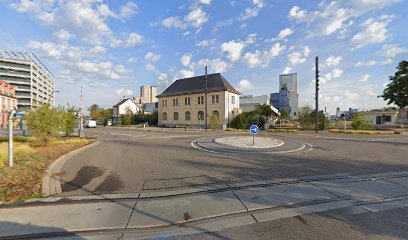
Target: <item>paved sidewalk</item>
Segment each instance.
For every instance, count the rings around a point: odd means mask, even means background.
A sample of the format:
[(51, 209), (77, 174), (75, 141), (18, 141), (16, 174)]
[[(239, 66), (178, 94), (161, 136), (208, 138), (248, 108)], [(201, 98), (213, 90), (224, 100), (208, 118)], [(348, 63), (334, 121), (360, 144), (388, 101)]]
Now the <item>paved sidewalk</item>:
[(29, 202), (20, 207), (10, 208), (6, 207), (0, 209), (0, 239), (15, 236), (27, 237), (33, 234), (46, 234), (36, 236), (69, 236), (74, 233), (76, 237), (109, 238), (124, 237), (128, 236), (134, 238), (160, 237), (211, 231), (216, 231), (226, 228), (310, 213), (326, 211), (336, 209), (348, 209), (356, 214), (408, 207), (408, 171), (358, 176), (337, 175), (315, 176), (301, 178), (270, 180), (227, 185), (222, 184), (204, 187), (163, 192), (143, 192), (139, 194), (113, 195), (104, 195), (64, 198), (47, 198)]

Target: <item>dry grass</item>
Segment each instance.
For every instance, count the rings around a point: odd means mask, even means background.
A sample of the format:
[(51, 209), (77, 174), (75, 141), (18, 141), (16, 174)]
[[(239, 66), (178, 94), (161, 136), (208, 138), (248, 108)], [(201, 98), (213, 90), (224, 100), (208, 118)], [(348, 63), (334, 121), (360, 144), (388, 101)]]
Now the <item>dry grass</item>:
[(344, 130), (340, 130), (336, 129), (334, 130), (330, 130), (327, 132), (331, 133), (335, 133), (352, 134), (365, 134), (372, 135), (379, 134), (383, 134), (382, 132), (369, 130), (348, 130), (345, 132)]
[(41, 191), (43, 175), (48, 166), (59, 157), (69, 152), (86, 145), (90, 142), (86, 140), (82, 140), (78, 141), (73, 138), (65, 141), (59, 140), (58, 144), (53, 144), (46, 147), (30, 147), (29, 143), (22, 143), (20, 150), (16, 149), (16, 153), (14, 167), (10, 167), (6, 166), (0, 167), (0, 201), (17, 203), (32, 198), (41, 197)]
[[(29, 146), (28, 144), (22, 143), (14, 143), (14, 157), (17, 157), (32, 153), (34, 152), (34, 149)], [(4, 142), (2, 143), (0, 143), (0, 167), (2, 167), (7, 164), (8, 158), (8, 143)]]

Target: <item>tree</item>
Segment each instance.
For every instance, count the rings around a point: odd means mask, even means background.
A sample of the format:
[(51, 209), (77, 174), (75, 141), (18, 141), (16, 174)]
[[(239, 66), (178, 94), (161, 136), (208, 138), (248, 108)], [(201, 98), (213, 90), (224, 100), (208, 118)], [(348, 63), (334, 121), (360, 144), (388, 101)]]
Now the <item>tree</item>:
[(389, 102), (386, 104), (394, 104), (401, 108), (408, 107), (408, 61), (404, 60), (399, 63), (397, 67), (397, 71), (394, 75), (389, 77), (390, 82), (384, 90), (383, 95), (378, 96)]
[(313, 119), (316, 119), (311, 117), (312, 109), (310, 106), (306, 106), (299, 108), (298, 119), (299, 122), (301, 127), (304, 128), (309, 128), (311, 127), (313, 123)]
[(352, 128), (355, 130), (370, 130), (372, 128), (368, 120), (364, 119), (360, 113), (355, 113), (357, 114), (353, 114), (352, 119)]
[(217, 129), (217, 128), (219, 124), (219, 118), (216, 114), (212, 114), (209, 119), (209, 128), (213, 129), (213, 130)]
[(126, 109), (126, 113), (121, 116), (122, 120), (122, 125), (128, 125), (132, 124), (133, 116), (134, 115), (132, 111), (128, 106)]
[[(262, 119), (263, 119), (263, 123), (269, 122), (267, 121), (272, 117), (277, 117), (278, 115), (277, 113), (272, 110), (271, 106), (266, 104), (261, 104), (263, 105), (256, 106), (255, 111), (257, 111)], [(259, 123), (261, 127), (264, 124)]]
[(287, 120), (291, 119), (290, 118), (290, 114), (284, 109), (282, 109), (280, 113), (281, 113), (281, 118)]
[(77, 124), (78, 118), (79, 109), (78, 109), (73, 106), (74, 107), (68, 107), (61, 112), (63, 112), (62, 131), (68, 136), (72, 135)]
[(33, 136), (37, 138), (42, 146), (48, 145), (52, 137), (58, 136), (58, 135), (62, 128), (61, 128), (63, 120), (64, 115), (61, 109), (55, 108), (48, 104), (44, 104), (36, 108), (31, 109), (28, 113), (25, 118), (26, 118), (27, 124), (33, 135)]

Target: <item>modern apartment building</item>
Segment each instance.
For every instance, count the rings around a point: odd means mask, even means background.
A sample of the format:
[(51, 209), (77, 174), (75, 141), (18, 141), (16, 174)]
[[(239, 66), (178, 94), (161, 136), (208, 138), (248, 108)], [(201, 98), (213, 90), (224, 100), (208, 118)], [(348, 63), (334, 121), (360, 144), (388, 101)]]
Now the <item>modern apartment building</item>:
[(141, 86), (140, 89), (140, 95), (142, 103), (153, 103), (158, 101), (157, 96), (156, 98), (157, 92), (157, 88), (154, 86)]
[[(196, 76), (196, 77), (181, 79), (177, 80), (158, 96), (159, 101), (158, 110), (158, 126), (178, 126), (205, 127), (205, 80), (205, 76)], [(225, 124), (227, 126), (234, 117), (239, 114), (239, 97), (240, 93), (232, 87), (224, 77), (219, 73), (209, 74), (207, 78), (207, 116), (218, 115), (220, 127)]]
[(25, 112), (34, 107), (40, 104), (47, 103), (54, 105), (55, 103), (55, 82), (54, 77), (51, 73), (32, 52), (26, 52), (14, 50), (0, 50), (0, 79), (15, 86), (16, 88), (15, 92), (18, 99), (17, 112)]
[(7, 127), (8, 123), (8, 118), (10, 114), (11, 110), (15, 110), (17, 107), (17, 100), (15, 92), (16, 88), (16, 87), (12, 85), (1, 80), (0, 81), (0, 126), (3, 128)]

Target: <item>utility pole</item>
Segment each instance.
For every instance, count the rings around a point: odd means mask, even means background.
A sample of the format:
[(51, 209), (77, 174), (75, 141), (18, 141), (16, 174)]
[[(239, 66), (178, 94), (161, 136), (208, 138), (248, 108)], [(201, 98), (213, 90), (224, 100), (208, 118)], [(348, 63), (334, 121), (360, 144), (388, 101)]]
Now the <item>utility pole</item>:
[(79, 122), (80, 120), (79, 129), (79, 137), (84, 137), (83, 120), (83, 89), (81, 84), (81, 88), (80, 105), (80, 115)]
[(11, 110), (8, 118), (9, 130), (8, 154), (8, 162), (10, 167), (13, 167), (13, 132), (13, 118), (15, 111), (16, 110)]
[(207, 64), (205, 67), (205, 131), (207, 131), (208, 127), (208, 119), (207, 98), (208, 86), (207, 69)]
[(319, 121), (319, 110), (318, 105), (319, 93), (318, 95), (319, 89), (319, 77), (318, 60), (318, 56), (316, 56), (315, 59), (315, 132), (318, 133)]

